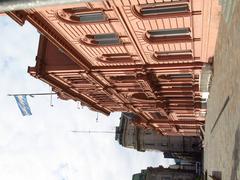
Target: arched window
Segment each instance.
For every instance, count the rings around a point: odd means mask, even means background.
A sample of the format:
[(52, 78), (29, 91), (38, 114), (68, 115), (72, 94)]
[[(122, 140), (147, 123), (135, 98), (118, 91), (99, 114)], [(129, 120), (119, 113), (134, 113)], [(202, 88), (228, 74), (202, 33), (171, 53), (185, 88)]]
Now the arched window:
[(179, 50), (177, 51), (172, 51), (156, 52), (154, 54), (154, 58), (161, 61), (174, 60), (192, 60), (193, 58), (192, 51), (190, 50)]
[(190, 28), (174, 28), (172, 29), (165, 29), (151, 30), (147, 31), (146, 36), (147, 37), (149, 41), (153, 42), (157, 42), (159, 43), (167, 41), (173, 41), (175, 42), (182, 41), (180, 42), (187, 41), (191, 40), (191, 33)]
[(119, 45), (123, 43), (122, 42), (117, 33), (107, 33), (103, 34), (96, 34), (86, 35), (86, 38), (85, 43), (92, 45), (107, 46), (115, 45)]

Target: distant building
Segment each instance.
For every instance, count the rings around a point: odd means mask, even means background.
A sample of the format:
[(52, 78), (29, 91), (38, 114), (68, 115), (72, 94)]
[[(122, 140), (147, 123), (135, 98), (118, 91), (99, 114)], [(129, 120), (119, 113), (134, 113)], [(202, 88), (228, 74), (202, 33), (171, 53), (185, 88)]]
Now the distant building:
[(181, 152), (163, 152), (164, 158), (169, 158), (181, 160), (185, 160), (191, 162), (201, 161), (202, 157), (202, 153), (200, 152), (191, 153)]
[(206, 107), (203, 102), (203, 96), (200, 90), (202, 68), (214, 54), (215, 45), (217, 34), (220, 7), (217, 0), (147, 0), (143, 1), (137, 0), (105, 0), (99, 1), (28, 9), (6, 13), (22, 26), (27, 21), (34, 25), (42, 35), (40, 39), (39, 48), (36, 60), (36, 67), (29, 67), (29, 74), (51, 85), (60, 98), (80, 101), (85, 105), (96, 111), (108, 115), (112, 112), (132, 112), (138, 115), (138, 125), (153, 129), (163, 135), (194, 136), (200, 135), (200, 128), (205, 122)]
[(201, 146), (200, 148), (201, 141), (199, 137), (187, 136), (186, 137), (182, 136), (164, 136), (151, 129), (145, 129), (141, 127), (137, 126), (132, 122), (132, 118), (134, 118), (134, 115), (130, 113), (122, 113), (120, 121), (120, 125), (116, 129), (116, 136), (115, 138), (122, 146), (135, 149), (139, 151), (148, 151), (155, 150), (163, 152), (167, 154), (178, 154), (178, 156), (173, 158), (187, 159), (190, 158), (200, 156), (201, 152)]
[(181, 169), (177, 169), (169, 167), (170, 168), (165, 168), (161, 166), (155, 168), (149, 167), (145, 170), (142, 170), (141, 173), (135, 174), (132, 176), (132, 180), (195, 180), (195, 179), (197, 176), (195, 172), (195, 170)]
[(187, 170), (196, 171), (196, 165), (194, 164), (173, 164), (175, 165), (170, 165), (169, 168), (174, 169), (178, 169)]
[(196, 174), (200, 175), (202, 171), (202, 162), (200, 161), (194, 161), (179, 159), (173, 159), (175, 160), (175, 164), (169, 166), (169, 168), (174, 169), (180, 169), (187, 170), (191, 170), (196, 172)]

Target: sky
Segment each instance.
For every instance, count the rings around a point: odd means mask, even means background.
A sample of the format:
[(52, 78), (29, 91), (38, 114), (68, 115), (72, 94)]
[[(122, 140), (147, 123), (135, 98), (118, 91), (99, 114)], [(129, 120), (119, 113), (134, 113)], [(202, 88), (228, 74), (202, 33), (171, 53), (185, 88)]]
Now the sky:
[(0, 179), (9, 180), (78, 180), (82, 179), (86, 180), (131, 180), (134, 173), (139, 173), (141, 169), (145, 169), (150, 166), (155, 167), (162, 165), (166, 167), (174, 161), (164, 158), (161, 152), (140, 152), (120, 146), (114, 138), (116, 134), (90, 134), (72, 133), (71, 130), (103, 130), (114, 131), (116, 126), (119, 124), (120, 113), (113, 113), (109, 116), (99, 115), (98, 122), (96, 122), (97, 113), (90, 110), (86, 107), (82, 108), (78, 108), (77, 103), (73, 101), (64, 101), (53, 97), (53, 107), (50, 106), (50, 97), (28, 97), (28, 101), (32, 111), (33, 116), (22, 116), (13, 97), (6, 96), (7, 94), (14, 93), (27, 93), (50, 92), (50, 87), (41, 81), (30, 76), (27, 72), (27, 66), (35, 66), (35, 58), (37, 51), (39, 34), (36, 29), (27, 23), (22, 27), (9, 18), (0, 16), (0, 69), (1, 73), (0, 80), (0, 105), (1, 109), (0, 114)]

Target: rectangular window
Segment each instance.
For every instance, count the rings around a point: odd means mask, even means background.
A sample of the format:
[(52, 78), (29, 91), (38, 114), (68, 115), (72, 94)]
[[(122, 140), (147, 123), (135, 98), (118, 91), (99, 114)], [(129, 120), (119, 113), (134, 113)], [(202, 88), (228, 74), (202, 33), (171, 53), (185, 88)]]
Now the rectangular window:
[(89, 13), (75, 14), (70, 17), (74, 20), (76, 20), (84, 23), (91, 22), (96, 22), (105, 21), (106, 19), (105, 13), (104, 15), (103, 12), (96, 12), (94, 13)]
[(173, 56), (188, 55), (192, 55), (192, 51), (190, 50), (180, 50), (178, 51), (169, 51), (161, 52), (157, 52), (155, 53), (159, 56)]
[(63, 9), (63, 11), (69, 14), (71, 20), (77, 21), (81, 23), (92, 23), (96, 22), (105, 21), (107, 20), (107, 18), (106, 14), (102, 11), (98, 9), (90, 8), (82, 6), (83, 7), (78, 7)]
[(152, 143), (145, 143), (146, 146), (154, 146), (154, 144)]
[(81, 6), (83, 7), (80, 7), (68, 8), (62, 10), (68, 13), (73, 13), (86, 12), (92, 10), (85, 6)]
[(181, 84), (179, 85), (172, 85), (172, 88), (192, 88), (193, 86), (194, 85), (186, 84)]
[(133, 60), (130, 54), (126, 53), (118, 53), (114, 54), (103, 54), (100, 58), (100, 60), (107, 62), (109, 62), (110, 64), (110, 62), (114, 63), (114, 62), (118, 63), (119, 61), (119, 63), (124, 62), (132, 62)]
[(122, 42), (119, 38), (118, 34), (114, 33), (107, 33), (105, 34), (98, 34), (90, 35), (86, 35), (87, 38), (91, 39), (91, 43), (93, 44), (100, 45), (117, 45), (122, 43)]
[(162, 119), (160, 120), (166, 119), (166, 116), (162, 116), (160, 112), (152, 112), (150, 113), (153, 118), (154, 119), (159, 120)]
[(163, 6), (149, 7), (145, 7), (140, 9), (140, 11), (143, 16), (154, 15), (161, 15), (170, 14), (181, 13), (185, 13), (189, 12), (189, 9), (188, 4), (182, 4), (178, 5), (173, 5)]
[(136, 80), (136, 77), (135, 76), (127, 75), (125, 76), (111, 76), (110, 79), (114, 81), (127, 81), (125, 82)]
[(169, 74), (170, 78), (192, 78), (192, 74), (170, 74), (170, 76)]
[(168, 36), (166, 37), (177, 36), (181, 36), (190, 35), (190, 29), (188, 28), (179, 28), (177, 29), (168, 29), (156, 30), (152, 30), (148, 31), (148, 32), (150, 36), (150, 38), (155, 38), (164, 37)]
[(164, 147), (168, 146), (168, 144), (166, 143), (161, 143), (161, 146)]
[(147, 31), (146, 36), (149, 40), (149, 41), (159, 43), (163, 43), (167, 41), (167, 42), (171, 41), (176, 42), (186, 42), (191, 40), (191, 33), (190, 28), (177, 28), (175, 29), (165, 29), (151, 30)]
[(131, 55), (127, 53), (117, 53), (115, 54), (105, 54), (101, 55), (105, 58), (118, 59), (126, 59), (131, 58)]
[(120, 44), (120, 40), (118, 39), (102, 39), (104, 40), (99, 40), (95, 41), (96, 44), (101, 45), (115, 45)]
[(118, 39), (119, 36), (115, 33), (107, 33), (105, 34), (98, 34), (92, 35), (93, 37), (92, 38), (96, 40), (105, 40), (108, 39), (106, 40), (113, 39)]
[(193, 58), (192, 51), (190, 50), (180, 50), (176, 51), (170, 51), (160, 52), (156, 52), (154, 53), (154, 57), (159, 60), (176, 60), (180, 61), (187, 60), (193, 60)]
[(152, 134), (151, 130), (146, 130), (144, 131), (146, 135), (151, 135)]

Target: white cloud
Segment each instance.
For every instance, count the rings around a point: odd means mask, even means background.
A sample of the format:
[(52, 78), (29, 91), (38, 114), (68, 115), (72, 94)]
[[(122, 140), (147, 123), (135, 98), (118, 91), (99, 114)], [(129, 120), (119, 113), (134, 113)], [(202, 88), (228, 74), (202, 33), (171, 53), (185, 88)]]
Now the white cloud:
[(1, 40), (0, 55), (0, 67), (1, 75), (0, 82), (1, 86), (0, 93), (1, 110), (0, 117), (0, 179), (9, 180), (64, 180), (70, 180), (89, 179), (87, 180), (123, 179), (130, 180), (133, 174), (149, 166), (157, 166), (161, 163), (165, 164), (169, 163), (165, 160), (164, 161), (161, 153), (151, 152), (143, 153), (121, 147), (114, 139), (114, 134), (75, 134), (70, 131), (75, 130), (88, 130), (90, 129), (99, 130), (103, 129), (112, 130), (119, 122), (120, 113), (114, 113), (110, 116), (99, 115), (99, 122), (96, 124), (96, 113), (88, 110), (87, 108), (81, 109), (77, 109), (77, 105), (72, 101), (64, 101), (54, 98), (54, 107), (49, 107), (49, 97), (41, 97), (27, 98), (31, 107), (33, 115), (28, 117), (23, 117), (18, 109), (14, 99), (5, 95), (9, 93), (38, 92), (44, 92), (49, 91), (49, 87), (42, 82), (31, 77), (27, 72), (27, 66), (34, 66), (38, 43), (38, 33), (31, 25), (27, 24), (21, 27), (10, 19), (6, 17), (0, 17)]

